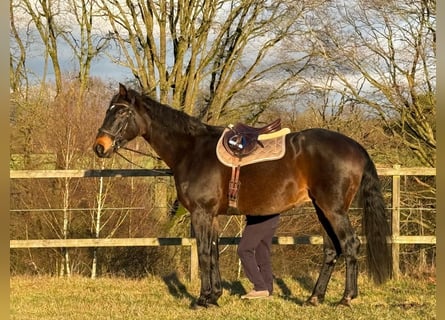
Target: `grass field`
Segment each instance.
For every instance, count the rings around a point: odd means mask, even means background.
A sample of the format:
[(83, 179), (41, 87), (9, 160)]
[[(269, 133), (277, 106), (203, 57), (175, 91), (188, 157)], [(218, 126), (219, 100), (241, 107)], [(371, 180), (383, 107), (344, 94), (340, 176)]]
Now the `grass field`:
[(426, 280), (422, 281), (406, 278), (377, 287), (368, 282), (363, 276), (359, 277), (360, 296), (353, 301), (353, 307), (349, 308), (335, 305), (343, 291), (343, 279), (339, 277), (331, 280), (325, 303), (317, 307), (302, 306), (303, 301), (309, 296), (313, 283), (313, 279), (277, 279), (273, 298), (265, 300), (254, 300), (248, 301), (240, 300), (239, 296), (252, 288), (247, 280), (235, 281), (223, 281), (224, 292), (219, 301), (221, 307), (193, 310), (188, 307), (199, 292), (199, 286), (183, 280), (173, 274), (163, 278), (151, 276), (140, 280), (117, 278), (100, 278), (95, 280), (78, 277), (66, 278), (14, 276), (10, 278), (10, 319), (40, 319), (89, 319), (157, 319), (225, 319), (315, 319), (391, 319), (416, 319), (423, 320), (436, 319), (436, 309), (435, 282)]

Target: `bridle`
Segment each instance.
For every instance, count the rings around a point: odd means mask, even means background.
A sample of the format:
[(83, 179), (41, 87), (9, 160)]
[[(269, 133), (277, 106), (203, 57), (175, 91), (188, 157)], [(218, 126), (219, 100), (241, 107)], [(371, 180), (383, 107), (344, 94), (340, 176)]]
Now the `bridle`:
[(98, 132), (105, 134), (109, 136), (113, 139), (112, 145), (114, 152), (127, 161), (132, 164), (141, 168), (143, 168), (126, 157), (119, 152), (118, 151), (119, 149), (123, 149), (137, 153), (143, 155), (148, 156), (157, 160), (162, 160), (159, 157), (133, 149), (121, 145), (121, 141), (122, 142), (126, 140), (122, 137), (122, 133), (127, 129), (129, 123), (130, 117), (134, 117), (134, 112), (132, 106), (124, 103), (114, 103), (110, 106), (110, 110), (116, 106), (120, 106), (125, 107), (125, 110), (121, 117), (126, 117), (122, 120), (114, 131), (102, 128), (102, 127), (98, 129)]
[(121, 141), (123, 140), (122, 133), (123, 132), (124, 132), (127, 127), (129, 122), (130, 116), (134, 116), (133, 110), (132, 110), (131, 106), (128, 105), (123, 103), (115, 103), (110, 106), (109, 110), (117, 106), (121, 106), (126, 108), (125, 112), (121, 117), (125, 117), (124, 119), (120, 121), (119, 125), (116, 129), (115, 131), (107, 130), (109, 129), (105, 129), (102, 127), (98, 129), (99, 133), (103, 133), (108, 135), (113, 138), (113, 142), (112, 147), (116, 150), (122, 147), (118, 144), (115, 142)]

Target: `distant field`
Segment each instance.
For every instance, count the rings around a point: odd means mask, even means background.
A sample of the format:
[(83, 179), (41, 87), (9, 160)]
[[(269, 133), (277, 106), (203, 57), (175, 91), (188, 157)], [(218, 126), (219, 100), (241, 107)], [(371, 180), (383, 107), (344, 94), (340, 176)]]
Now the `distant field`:
[(360, 296), (353, 303), (353, 308), (335, 306), (343, 291), (343, 279), (333, 278), (330, 284), (325, 304), (315, 307), (303, 307), (302, 302), (309, 296), (313, 283), (313, 279), (278, 279), (275, 285), (274, 298), (265, 300), (242, 301), (238, 297), (251, 287), (247, 280), (224, 282), (224, 295), (219, 299), (220, 307), (192, 310), (188, 307), (199, 292), (199, 286), (173, 276), (163, 278), (151, 276), (140, 280), (117, 278), (105, 278), (93, 279), (74, 277), (69, 279), (45, 277), (10, 277), (10, 319), (38, 320), (55, 319), (127, 319), (158, 319), (222, 319), (226, 320), (235, 319), (315, 319), (354, 319), (376, 319), (403, 320), (414, 319), (425, 320), (436, 319), (436, 309), (435, 282), (427, 280), (423, 281), (408, 279), (390, 282), (380, 287), (370, 284), (366, 278), (359, 277)]

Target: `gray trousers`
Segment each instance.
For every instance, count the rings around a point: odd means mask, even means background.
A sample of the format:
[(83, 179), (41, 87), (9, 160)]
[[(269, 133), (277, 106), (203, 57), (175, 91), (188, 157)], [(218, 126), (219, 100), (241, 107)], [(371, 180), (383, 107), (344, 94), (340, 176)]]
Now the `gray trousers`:
[(252, 216), (247, 216), (247, 223), (243, 232), (237, 251), (241, 261), (245, 275), (253, 283), (255, 291), (268, 290), (271, 295), (273, 292), (273, 276), (271, 262), (271, 248), (272, 240), (279, 223), (279, 215), (275, 214), (276, 215), (256, 217)]

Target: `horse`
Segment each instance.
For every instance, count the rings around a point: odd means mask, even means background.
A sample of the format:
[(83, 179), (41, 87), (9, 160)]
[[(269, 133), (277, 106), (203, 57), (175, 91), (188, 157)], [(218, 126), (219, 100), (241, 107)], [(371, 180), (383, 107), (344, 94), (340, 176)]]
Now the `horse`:
[[(242, 186), (239, 191), (238, 209), (241, 214), (256, 215), (268, 215), (283, 212), (311, 200), (323, 231), (323, 258), (319, 275), (311, 295), (303, 304), (316, 306), (324, 301), (327, 286), (337, 260), (341, 256), (345, 258), (346, 270), (344, 292), (338, 304), (351, 306), (351, 300), (358, 296), (358, 256), (361, 243), (350, 222), (347, 212), (356, 195), (363, 209), (362, 223), (365, 237), (368, 275), (377, 284), (382, 284), (391, 278), (391, 256), (388, 244), (390, 230), (380, 184), (375, 165), (364, 147), (351, 138), (338, 132), (320, 128), (311, 128), (296, 132), (290, 132), (285, 137), (286, 152), (281, 159), (244, 166), (240, 171)], [(197, 241), (201, 285), (199, 297), (192, 302), (192, 308), (218, 306), (218, 300), (223, 293), (219, 264), (217, 216), (227, 214), (229, 207), (227, 193), (232, 169), (218, 161), (215, 149), (225, 127), (205, 124), (196, 118), (160, 102), (120, 83), (118, 91), (111, 99), (102, 124), (98, 131), (92, 148), (98, 157), (107, 158), (130, 141), (139, 136), (143, 137), (172, 171), (179, 201), (190, 213), (192, 229)]]

